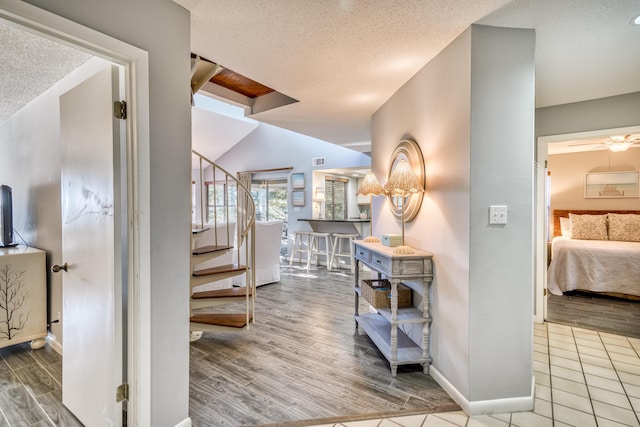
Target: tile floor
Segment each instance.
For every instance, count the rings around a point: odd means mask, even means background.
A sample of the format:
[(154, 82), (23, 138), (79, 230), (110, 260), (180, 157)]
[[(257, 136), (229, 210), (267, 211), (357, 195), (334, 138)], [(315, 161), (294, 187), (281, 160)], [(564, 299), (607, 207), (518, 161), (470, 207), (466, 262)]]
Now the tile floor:
[(525, 427), (563, 427), (567, 426), (588, 427), (640, 426), (640, 339), (551, 323), (534, 324), (534, 372), (536, 384), (535, 409), (531, 412), (525, 412), (469, 417), (462, 412), (454, 412), (349, 422), (322, 425), (317, 427), (504, 427), (512, 426)]

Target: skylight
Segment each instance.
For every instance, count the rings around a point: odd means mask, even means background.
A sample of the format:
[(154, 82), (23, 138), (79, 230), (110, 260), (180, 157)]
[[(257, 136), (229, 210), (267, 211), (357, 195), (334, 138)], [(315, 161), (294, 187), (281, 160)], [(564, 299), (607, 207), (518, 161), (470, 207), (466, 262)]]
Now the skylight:
[(227, 103), (208, 96), (198, 94), (194, 94), (194, 101), (195, 107), (204, 110), (250, 123), (259, 124), (259, 122), (253, 119), (246, 117), (244, 108)]

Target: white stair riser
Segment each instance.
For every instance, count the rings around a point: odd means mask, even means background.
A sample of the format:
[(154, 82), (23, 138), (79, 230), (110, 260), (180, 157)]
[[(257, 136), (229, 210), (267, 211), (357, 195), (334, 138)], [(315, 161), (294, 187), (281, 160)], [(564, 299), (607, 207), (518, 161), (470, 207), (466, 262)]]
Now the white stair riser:
[(239, 296), (235, 297), (213, 298), (192, 299), (190, 303), (190, 307), (192, 310), (194, 309), (226, 305), (232, 303), (243, 302), (246, 300), (246, 296)]
[(212, 259), (214, 259), (226, 254), (231, 250), (224, 250), (220, 251), (213, 252), (196, 255), (191, 255), (191, 271), (193, 272), (195, 266)]
[(242, 274), (246, 274), (246, 271), (234, 271), (232, 272), (218, 273), (210, 275), (205, 276), (191, 277), (190, 282), (191, 289), (198, 286), (217, 281), (238, 276)]

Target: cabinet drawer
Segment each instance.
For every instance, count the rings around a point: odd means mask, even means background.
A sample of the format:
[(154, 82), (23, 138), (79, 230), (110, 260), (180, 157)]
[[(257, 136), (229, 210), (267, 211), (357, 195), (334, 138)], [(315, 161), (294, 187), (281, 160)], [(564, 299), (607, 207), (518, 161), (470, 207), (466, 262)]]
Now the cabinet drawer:
[(394, 274), (409, 275), (421, 275), (430, 273), (426, 270), (424, 260), (419, 259), (414, 260), (408, 260), (401, 262), (394, 263), (393, 272)]
[(367, 263), (370, 262), (371, 258), (371, 252), (368, 250), (359, 246), (355, 246), (354, 256), (359, 260)]
[(390, 259), (385, 257), (382, 257), (377, 254), (373, 253), (372, 255), (371, 253), (371, 262), (374, 267), (374, 268), (384, 270), (384, 272), (388, 273), (392, 272), (390, 270), (391, 265), (390, 264)]

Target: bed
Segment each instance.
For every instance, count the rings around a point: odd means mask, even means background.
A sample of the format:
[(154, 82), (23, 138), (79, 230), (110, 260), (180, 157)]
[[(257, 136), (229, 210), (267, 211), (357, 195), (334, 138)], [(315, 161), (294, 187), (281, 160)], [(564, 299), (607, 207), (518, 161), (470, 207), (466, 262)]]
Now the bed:
[(555, 210), (553, 214), (554, 236), (551, 245), (551, 262), (548, 269), (548, 289), (552, 294), (559, 295), (571, 291), (585, 291), (636, 299), (640, 298), (640, 211)]

